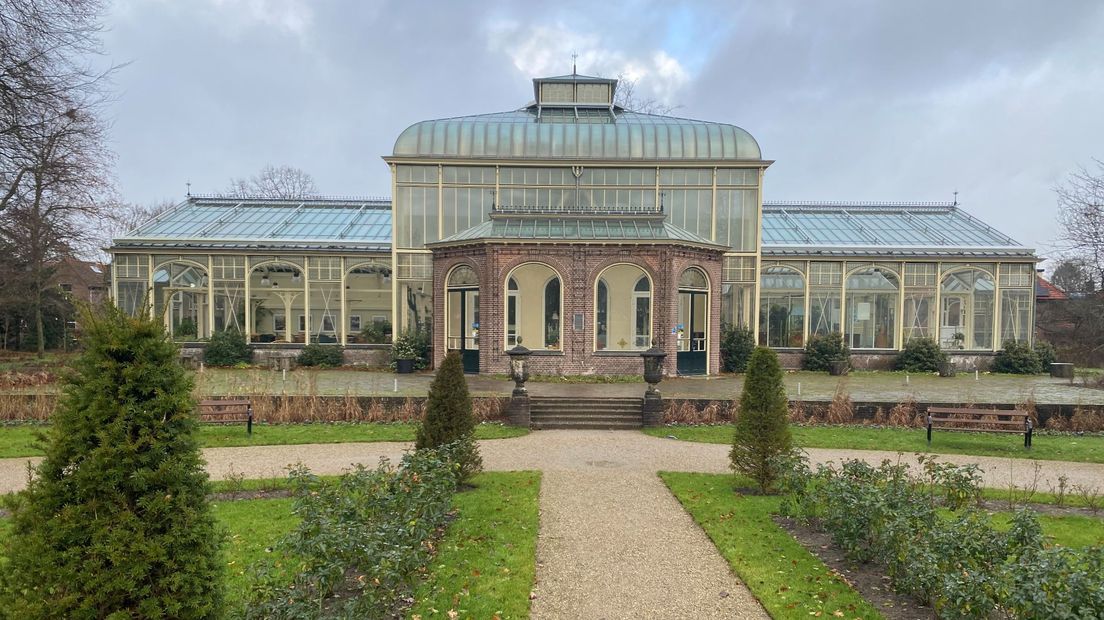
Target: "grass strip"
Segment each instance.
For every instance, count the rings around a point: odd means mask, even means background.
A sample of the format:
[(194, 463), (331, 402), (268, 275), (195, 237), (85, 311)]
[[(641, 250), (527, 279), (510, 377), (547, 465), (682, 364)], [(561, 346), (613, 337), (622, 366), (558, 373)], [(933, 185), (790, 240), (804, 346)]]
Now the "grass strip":
[[(1036, 434), (1030, 450), (1024, 450), (1021, 436), (1012, 434), (954, 432), (934, 432), (932, 444), (928, 447), (925, 429), (875, 428), (867, 426), (793, 426), (791, 428), (795, 445), (811, 448), (874, 450), (911, 453), (938, 453), (1040, 460), (1052, 460), (1093, 463), (1104, 463), (1104, 435), (1066, 435)], [(644, 433), (659, 437), (671, 436), (679, 440), (709, 443), (731, 443), (733, 428), (731, 424), (717, 425), (675, 425), (645, 429)]]
[(882, 619), (879, 612), (817, 558), (771, 520), (771, 514), (777, 512), (781, 498), (776, 496), (744, 496), (734, 491), (735, 478), (731, 475), (661, 472), (660, 476), (686, 509), (712, 540), (722, 555), (773, 618), (806, 618), (812, 617)]
[[(247, 435), (243, 425), (201, 425), (199, 435), (201, 447), (236, 447), (260, 445), (284, 445), (328, 443), (400, 441), (414, 441), (417, 425), (412, 423), (312, 423), (308, 424), (255, 424), (252, 436)], [(48, 429), (45, 425), (25, 424), (0, 425), (0, 458), (41, 456), (42, 452), (37, 446), (36, 435)], [(494, 439), (515, 437), (527, 434), (528, 429), (495, 423), (483, 423), (476, 426), (476, 439)]]
[(288, 498), (218, 501), (212, 505), (216, 517), (227, 529), (227, 538), (223, 548), (227, 564), (226, 599), (228, 610), (238, 609), (243, 602), (248, 590), (248, 567), (265, 556), (274, 543), (294, 527), (298, 519), (292, 512), (293, 499)]
[(473, 479), (474, 487), (457, 494), (453, 500), (459, 516), (448, 528), (429, 567), (429, 578), (419, 586), (414, 595), (416, 603), (407, 616), (411, 618), (457, 617), (466, 618), (528, 618), (530, 595), (535, 579), (536, 542), (539, 524), (538, 507), (540, 472), (522, 471), (483, 473)]

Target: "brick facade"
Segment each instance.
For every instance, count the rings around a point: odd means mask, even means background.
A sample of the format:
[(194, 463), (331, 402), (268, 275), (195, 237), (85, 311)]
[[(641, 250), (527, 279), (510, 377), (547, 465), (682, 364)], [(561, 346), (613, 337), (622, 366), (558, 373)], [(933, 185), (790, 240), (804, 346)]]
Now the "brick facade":
[[(530, 358), (530, 373), (543, 375), (638, 374), (642, 372), (642, 360), (638, 352), (594, 351), (594, 293), (597, 279), (602, 270), (614, 264), (632, 264), (644, 270), (652, 280), (652, 330), (654, 341), (669, 354), (665, 361), (665, 375), (676, 375), (676, 339), (670, 332), (677, 322), (679, 277), (686, 268), (699, 267), (709, 277), (708, 372), (715, 375), (721, 366), (719, 356), (722, 251), (674, 244), (558, 243), (508, 243), (482, 242), (477, 244), (434, 248), (433, 253), (434, 317), (433, 349), (435, 366), (442, 362), (445, 352), (445, 285), (449, 272), (458, 265), (468, 265), (476, 271), (480, 281), (479, 338), (480, 373), (507, 373), (509, 359), (505, 352), (505, 310), (506, 276), (512, 269), (526, 263), (543, 263), (559, 273), (563, 308), (561, 351), (536, 351)], [(574, 330), (574, 316), (582, 313), (583, 330)]]

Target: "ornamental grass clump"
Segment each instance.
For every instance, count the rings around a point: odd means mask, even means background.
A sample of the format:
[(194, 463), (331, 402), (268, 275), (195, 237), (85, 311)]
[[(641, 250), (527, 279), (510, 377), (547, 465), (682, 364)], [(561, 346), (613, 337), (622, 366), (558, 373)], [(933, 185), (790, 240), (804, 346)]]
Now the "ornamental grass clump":
[(45, 454), (27, 488), (6, 501), (11, 514), (11, 530), (0, 566), (0, 613), (12, 618), (205, 618), (221, 616), (224, 586), (224, 564), (220, 549), (222, 535), (207, 503), (208, 481), (196, 438), (197, 420), (191, 395), (192, 381), (178, 362), (178, 347), (169, 341), (161, 322), (146, 317), (132, 318), (113, 307), (82, 317), (83, 353), (75, 359), (46, 437)]
[(732, 468), (737, 472), (747, 476), (756, 482), (763, 493), (770, 490), (778, 476), (775, 460), (780, 455), (790, 452), (792, 445), (789, 423), (788, 400), (784, 388), (781, 369), (776, 352), (764, 347), (757, 347), (749, 361), (740, 402), (739, 412), (736, 418), (733, 445), (730, 454)]
[(419, 450), (436, 448), (448, 444), (457, 444), (456, 459), (460, 466), (462, 480), (467, 480), (482, 469), (482, 460), (474, 438), (475, 424), (472, 407), (461, 360), (458, 352), (452, 351), (447, 354), (429, 389), (425, 414), (416, 432), (415, 448)]

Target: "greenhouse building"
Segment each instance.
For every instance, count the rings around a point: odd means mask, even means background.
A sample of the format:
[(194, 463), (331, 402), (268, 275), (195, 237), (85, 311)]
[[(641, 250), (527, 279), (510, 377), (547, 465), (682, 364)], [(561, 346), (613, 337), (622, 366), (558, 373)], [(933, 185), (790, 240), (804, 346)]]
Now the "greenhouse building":
[(134, 312), (149, 303), (177, 337), (202, 339), (219, 330), (240, 329), (260, 347), (294, 348), (310, 342), (344, 344), (350, 352), (415, 330), (429, 335), (435, 364), (450, 350), (458, 350), (470, 372), (501, 373), (508, 367), (506, 351), (520, 344), (532, 350), (531, 367), (539, 374), (630, 374), (641, 369), (640, 352), (654, 345), (667, 352), (667, 374), (719, 373), (722, 325), (746, 325), (761, 344), (778, 349), (792, 366), (810, 336), (840, 332), (860, 365), (884, 368), (911, 337), (932, 337), (956, 353), (983, 360), (1008, 340), (1029, 340), (1032, 336), (1036, 255), (952, 203), (763, 203), (761, 186), (768, 166), (754, 137), (735, 125), (635, 112), (615, 105), (617, 80), (568, 75), (533, 80), (533, 102), (513, 111), (419, 122), (401, 132), (386, 162), (392, 173), (391, 200), (287, 200), (193, 197), (114, 242), (112, 284), (118, 305)]

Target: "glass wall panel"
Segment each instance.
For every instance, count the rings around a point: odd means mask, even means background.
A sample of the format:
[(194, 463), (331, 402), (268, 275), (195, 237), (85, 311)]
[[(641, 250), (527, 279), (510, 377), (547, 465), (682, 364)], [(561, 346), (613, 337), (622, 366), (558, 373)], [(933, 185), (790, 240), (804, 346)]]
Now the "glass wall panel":
[(396, 191), (393, 215), (394, 237), (398, 248), (419, 248), (428, 242), (436, 241), (438, 237), (438, 222), (437, 187), (408, 187), (398, 186)]
[(992, 350), (993, 345), (995, 311), (995, 284), (990, 273), (978, 269), (961, 269), (944, 276), (941, 284), (940, 323), (939, 339), (942, 346), (949, 349)]
[(735, 251), (755, 251), (758, 233), (758, 223), (757, 219), (758, 207), (757, 191), (753, 189), (719, 189), (716, 198), (716, 243), (727, 245)]
[(810, 290), (810, 318), (809, 327), (812, 335), (821, 336), (833, 333), (842, 333), (841, 326), (841, 295), (839, 290), (815, 290)]
[(723, 325), (751, 326), (751, 310), (753, 302), (755, 288), (754, 284), (722, 283), (722, 289), (721, 320)]
[(934, 292), (921, 292), (905, 290), (903, 309), (904, 313), (903, 320), (903, 342), (905, 343), (914, 338), (935, 338), (935, 297)]
[(116, 306), (126, 313), (131, 316), (137, 316), (145, 305), (148, 285), (147, 281), (131, 280), (119, 280), (117, 284), (117, 299), (115, 300)]
[(805, 283), (801, 274), (791, 268), (780, 266), (767, 266), (762, 269), (760, 285), (761, 289), (759, 315), (759, 342), (761, 346), (780, 347), (802, 347), (804, 343)]
[(711, 237), (712, 217), (712, 190), (686, 189), (665, 189), (664, 206), (669, 222), (687, 231), (707, 238)]
[(431, 292), (432, 282), (428, 280), (412, 280), (410, 281), (401, 281), (398, 286), (400, 321), (398, 328), (400, 333), (415, 332), (432, 333), (432, 319), (433, 297)]
[(448, 236), (468, 229), (486, 220), (492, 208), (493, 186), (485, 188), (451, 188), (447, 187), (442, 190), (442, 212), (444, 223), (444, 236)]
[(155, 316), (163, 317), (167, 332), (175, 339), (192, 339), (209, 337), (207, 305), (207, 280), (206, 269), (190, 263), (172, 262), (160, 266), (154, 274), (154, 288), (153, 295)]
[(608, 267), (601, 272), (596, 282), (595, 350), (644, 350), (650, 346), (652, 333), (651, 316), (652, 295), (650, 282), (644, 271), (636, 265), (621, 264)]
[(1033, 290), (1028, 289), (1001, 290), (1001, 342), (1015, 341), (1026, 342), (1030, 341), (1033, 323), (1032, 318), (1032, 311), (1034, 300)]
[(562, 320), (561, 280), (555, 271), (546, 265), (538, 263), (526, 263), (515, 268), (508, 274), (506, 285), (507, 290), (505, 316), (505, 347), (511, 347), (519, 343), (532, 350), (557, 350), (561, 348)]
[(846, 283), (845, 341), (853, 349), (873, 348), (884, 349), (895, 347), (899, 282), (895, 274), (878, 267), (872, 267), (855, 272), (848, 276)]
[[(304, 289), (305, 281), (301, 267), (294, 263), (277, 260), (260, 262), (250, 272), (251, 333), (253, 342), (306, 342), (307, 332)], [(216, 304), (216, 325), (218, 324), (219, 312)], [(312, 316), (312, 321), (318, 321), (318, 316)]]
[(352, 343), (365, 343), (380, 344), (390, 342), (392, 331), (391, 308), (391, 276), (390, 259), (381, 259), (354, 264), (349, 267), (346, 279), (346, 308), (348, 341)]

